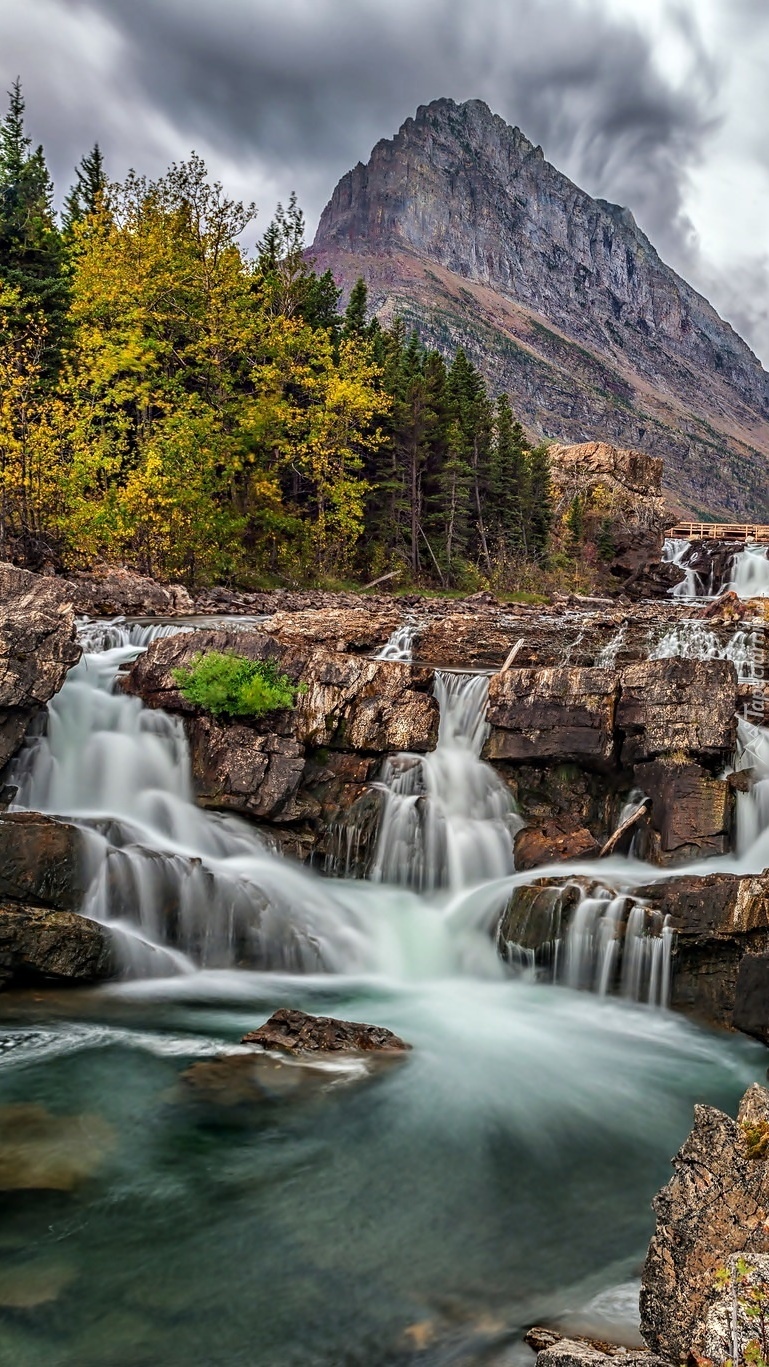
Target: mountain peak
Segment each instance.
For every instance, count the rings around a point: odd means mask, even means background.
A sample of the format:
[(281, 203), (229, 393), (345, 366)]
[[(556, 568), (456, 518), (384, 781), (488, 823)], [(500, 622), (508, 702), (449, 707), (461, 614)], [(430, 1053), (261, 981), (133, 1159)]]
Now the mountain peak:
[(543, 151), (481, 101), (440, 98), (419, 107), (392, 138), (378, 141), (369, 160), (342, 177), (321, 217), (311, 254), (349, 287), (359, 273), (368, 280), (372, 303), (386, 316), (398, 311), (434, 344), (449, 350), (460, 340), (497, 390), (506, 389), (534, 434), (568, 441), (607, 440), (665, 457), (668, 485), (680, 503), (699, 515), (709, 512), (769, 521), (769, 378), (745, 343), (687, 283), (664, 264), (628, 209), (590, 196), (544, 159)]

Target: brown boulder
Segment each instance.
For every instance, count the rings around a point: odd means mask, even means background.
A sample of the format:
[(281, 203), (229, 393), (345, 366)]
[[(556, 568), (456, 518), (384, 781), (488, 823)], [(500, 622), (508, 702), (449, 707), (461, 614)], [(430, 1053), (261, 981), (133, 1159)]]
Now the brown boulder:
[(345, 652), (358, 652), (375, 651), (383, 647), (391, 634), (403, 621), (403, 614), (394, 604), (386, 609), (363, 606), (353, 608), (338, 606), (305, 609), (301, 611), (278, 611), (263, 624), (263, 630), (279, 638), (282, 643), (303, 646), (310, 644), (324, 646), (329, 649)]
[(301, 745), (377, 753), (410, 749), (423, 752), (433, 749), (437, 737), (438, 707), (429, 692), (433, 672), (398, 663), (345, 655), (322, 647), (288, 645), (262, 631), (232, 631), (220, 630), (168, 637), (155, 641), (133, 666), (124, 683), (125, 691), (140, 695), (147, 705), (191, 714), (196, 710), (183, 699), (173, 680), (173, 670), (190, 664), (197, 654), (212, 650), (236, 653), (255, 660), (273, 660), (302, 690), (293, 709), (249, 720), (239, 719), (233, 724), (251, 726), (257, 731), (291, 737)]
[(490, 681), (488, 719), (491, 728), (484, 754), (491, 761), (579, 763), (589, 768), (605, 769), (612, 766), (615, 750), (614, 724), (618, 687), (616, 675), (609, 669), (566, 668), (512, 669), (494, 675)]
[(634, 772), (635, 783), (651, 800), (651, 826), (646, 822), (638, 851), (639, 856), (659, 865), (724, 854), (730, 850), (734, 815), (734, 790), (728, 780), (714, 778), (695, 761), (680, 761), (665, 757), (637, 765)]
[(580, 1338), (558, 1337), (557, 1342), (537, 1353), (536, 1367), (671, 1367), (662, 1358), (647, 1352), (624, 1348), (614, 1345), (594, 1343)]
[(242, 1042), (292, 1054), (339, 1053), (355, 1054), (372, 1052), (401, 1053), (412, 1047), (386, 1028), (311, 1015), (299, 1010), (280, 1008), (258, 1029), (245, 1035)]
[(78, 612), (92, 616), (161, 616), (191, 613), (195, 607), (189, 592), (180, 584), (162, 585), (152, 579), (138, 574), (125, 567), (104, 566), (99, 570), (75, 573), (66, 582), (67, 595)]
[(106, 980), (115, 974), (116, 964), (111, 934), (105, 927), (74, 912), (3, 901), (0, 905), (0, 990), (5, 989), (68, 983), (88, 984)]
[(0, 619), (0, 768), (5, 765), (19, 747), (31, 719), (62, 686), (68, 670), (80, 657), (80, 648), (75, 639), (74, 615), (64, 582), (53, 577), (39, 576), (7, 564), (0, 564), (0, 601), (2, 608)]
[(514, 848), (516, 870), (527, 870), (551, 863), (580, 858), (592, 858), (600, 852), (600, 845), (586, 827), (569, 828), (564, 822), (553, 819), (538, 827), (526, 826), (516, 833)]
[(769, 1136), (769, 1090), (754, 1084), (743, 1098), (736, 1121), (711, 1107), (696, 1106), (693, 1129), (673, 1162), (674, 1176), (653, 1201), (657, 1222), (644, 1267), (641, 1295), (641, 1329), (648, 1348), (676, 1363), (705, 1358), (712, 1345), (712, 1311), (719, 1299), (717, 1274), (735, 1254), (743, 1254), (746, 1261), (769, 1254), (769, 1166), (766, 1141)]
[(76, 826), (35, 812), (8, 812), (0, 814), (0, 898), (33, 903), (65, 911), (77, 911), (81, 907), (85, 890), (83, 836)]
[(629, 666), (621, 671), (621, 690), (616, 713), (616, 725), (624, 735), (621, 759), (626, 766), (665, 754), (680, 753), (726, 761), (733, 751), (736, 735), (737, 679), (734, 664), (725, 660), (693, 660), (671, 657)]
[(739, 1027), (736, 1014), (738, 974), (745, 955), (769, 953), (769, 874), (752, 877), (713, 874), (703, 877), (678, 877), (636, 889), (634, 894), (670, 917), (676, 935), (674, 948), (671, 1005), (694, 1014), (712, 1023)]
[(733, 1025), (742, 1032), (769, 1044), (769, 953), (757, 954), (748, 953), (740, 960), (736, 981), (732, 1019)]
[(305, 765), (303, 746), (290, 737), (258, 733), (251, 726), (224, 722), (208, 716), (195, 716), (187, 725), (191, 762), (197, 798), (201, 805), (242, 812), (256, 818), (269, 819), (285, 809), (297, 790)]

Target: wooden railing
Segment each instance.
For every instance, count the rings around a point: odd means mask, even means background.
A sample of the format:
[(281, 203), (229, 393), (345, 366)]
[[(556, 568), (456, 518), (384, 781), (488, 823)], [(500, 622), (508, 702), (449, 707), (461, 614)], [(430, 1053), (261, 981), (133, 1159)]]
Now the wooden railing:
[(769, 525), (753, 524), (728, 524), (680, 522), (666, 531), (665, 536), (671, 539), (769, 542)]

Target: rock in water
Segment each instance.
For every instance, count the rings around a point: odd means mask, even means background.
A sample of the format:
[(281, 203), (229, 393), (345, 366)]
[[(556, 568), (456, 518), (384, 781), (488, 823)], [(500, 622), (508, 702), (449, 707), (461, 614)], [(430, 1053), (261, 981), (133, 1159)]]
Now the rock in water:
[(754, 1084), (743, 1097), (736, 1121), (711, 1107), (696, 1106), (693, 1129), (674, 1161), (674, 1176), (653, 1202), (657, 1221), (643, 1273), (641, 1297), (641, 1329), (649, 1349), (677, 1363), (710, 1356), (715, 1346), (721, 1362), (732, 1353), (724, 1350), (724, 1293), (718, 1283), (718, 1273), (734, 1266), (735, 1255), (742, 1255), (753, 1274), (769, 1267), (769, 1090)]
[(293, 1054), (324, 1053), (366, 1053), (370, 1052), (401, 1053), (412, 1047), (386, 1028), (313, 1015), (295, 1009), (279, 1008), (259, 1030), (245, 1034), (242, 1042)]

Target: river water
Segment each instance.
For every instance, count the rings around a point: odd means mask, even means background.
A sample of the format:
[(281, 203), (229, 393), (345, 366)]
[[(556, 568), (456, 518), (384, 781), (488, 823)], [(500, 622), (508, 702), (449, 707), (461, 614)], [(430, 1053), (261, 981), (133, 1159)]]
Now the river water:
[[(0, 1229), (0, 1367), (348, 1367), (526, 1361), (520, 1331), (537, 1320), (557, 1318), (632, 1337), (636, 1280), (653, 1222), (649, 1204), (688, 1128), (696, 1099), (733, 1109), (745, 1086), (763, 1075), (767, 1054), (749, 1041), (709, 1032), (648, 1003), (663, 1000), (661, 953), (639, 970), (624, 998), (545, 985), (501, 962), (490, 932), (513, 883), (509, 837), (518, 820), (503, 785), (480, 760), (486, 681), (482, 676), (440, 675), (441, 737), (435, 755), (384, 766), (381, 832), (369, 881), (325, 877), (280, 858), (245, 824), (194, 807), (185, 740), (178, 722), (113, 691), (116, 674), (144, 647), (151, 631), (87, 635), (89, 650), (49, 709), (47, 731), (30, 742), (17, 769), (18, 804), (66, 815), (87, 830), (91, 881), (85, 911), (119, 929), (127, 980), (100, 990), (3, 999), (0, 1045), (0, 1108), (23, 1101), (60, 1116), (82, 1115), (83, 1133), (101, 1136), (102, 1160), (76, 1192), (20, 1193), (10, 1199)], [(406, 1061), (364, 1081), (349, 1070), (296, 1072), (296, 1084), (237, 1121), (184, 1104), (177, 1077), (191, 1063), (233, 1045), (281, 1004), (386, 1025), (415, 1046)], [(762, 839), (763, 817), (743, 821), (744, 863)], [(649, 869), (620, 860), (603, 862), (601, 872), (648, 879)], [(743, 748), (763, 753), (764, 734), (750, 734)], [(3, 1293), (11, 1274), (32, 1293)], [(239, 969), (245, 955), (269, 971)]]

